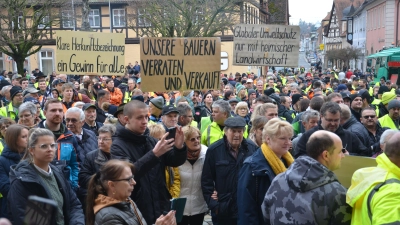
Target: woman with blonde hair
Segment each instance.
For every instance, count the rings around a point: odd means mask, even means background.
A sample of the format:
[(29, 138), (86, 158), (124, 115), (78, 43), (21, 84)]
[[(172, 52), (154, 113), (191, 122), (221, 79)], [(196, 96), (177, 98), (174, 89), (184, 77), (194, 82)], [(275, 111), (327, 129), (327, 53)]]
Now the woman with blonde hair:
[(247, 102), (242, 101), (237, 104), (234, 111), (234, 114), (243, 118), (246, 122), (246, 124), (249, 124), (250, 120), (249, 110)]
[(207, 147), (201, 144), (200, 141), (201, 134), (198, 128), (191, 126), (185, 126), (183, 129), (185, 144), (187, 148), (187, 159), (183, 165), (179, 166), (180, 182), (180, 198), (187, 198), (182, 221), (177, 225), (202, 225), (203, 223), (205, 213), (208, 209), (202, 193), (201, 180), (202, 173)]
[(283, 172), (295, 161), (289, 152), (291, 145), (291, 139), (293, 135), (293, 128), (288, 122), (275, 118), (268, 121), (265, 125), (262, 132), (262, 144), (258, 150), (251, 156), (246, 159), (239, 173), (239, 178), (240, 182), (238, 186), (237, 194), (238, 210), (238, 225), (259, 224), (264, 224), (263, 213), (262, 215), (261, 206), (266, 192), (275, 176)]

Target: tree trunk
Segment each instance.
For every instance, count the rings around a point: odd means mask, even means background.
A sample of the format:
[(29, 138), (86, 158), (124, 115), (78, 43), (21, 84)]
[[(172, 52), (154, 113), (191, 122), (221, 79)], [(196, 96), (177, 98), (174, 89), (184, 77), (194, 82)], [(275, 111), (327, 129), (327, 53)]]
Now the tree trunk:
[(13, 56), (13, 60), (16, 62), (17, 68), (17, 73), (23, 76), (24, 75), (23, 70), (24, 70), (24, 66), (25, 58), (24, 57), (15, 55), (16, 56), (11, 55), (12, 58)]

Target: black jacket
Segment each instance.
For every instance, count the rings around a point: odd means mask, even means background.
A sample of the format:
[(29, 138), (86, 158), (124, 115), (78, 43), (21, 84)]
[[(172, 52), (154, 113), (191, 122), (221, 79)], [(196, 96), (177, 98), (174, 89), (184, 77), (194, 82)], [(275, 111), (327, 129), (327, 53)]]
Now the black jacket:
[[(339, 126), (339, 127), (334, 133), (339, 136), (342, 141), (342, 144), (345, 149), (352, 155), (369, 156), (367, 157), (371, 156), (371, 153), (370, 148), (365, 147), (361, 142), (356, 135), (349, 131), (347, 131), (341, 126)], [(324, 130), (320, 124), (319, 125), (309, 130), (302, 135), (296, 147), (296, 151), (294, 154), (295, 158), (299, 158), (298, 157), (303, 155), (307, 155), (306, 150), (306, 144), (310, 137), (313, 133), (319, 130)]]
[(7, 145), (5, 145), (0, 157), (0, 193), (3, 195), (2, 202), (1, 206), (0, 217), (4, 217), (8, 218), (7, 205), (7, 196), (10, 189), (10, 181), (9, 177), (10, 167), (13, 165), (18, 164), (22, 157), (22, 155), (16, 152), (11, 150)]
[(380, 118), (384, 116), (389, 113), (389, 112), (385, 106), (386, 105), (381, 104), (383, 103), (381, 101), (378, 106), (379, 108), (379, 115), (376, 116), (379, 118)]
[(354, 110), (351, 108), (350, 109), (352, 114), (355, 119), (359, 122), (362, 122), (360, 121), (361, 117), (361, 112), (358, 112)]
[(79, 174), (79, 184), (81, 188), (87, 189), (90, 180), (92, 176), (100, 170), (101, 166), (103, 166), (109, 159), (104, 152), (99, 149), (87, 153), (85, 159), (81, 165), (81, 168)]
[(171, 196), (166, 187), (165, 166), (177, 167), (181, 165), (185, 162), (187, 155), (186, 147), (180, 149), (174, 148), (160, 157), (159, 158), (154, 155), (153, 150), (157, 142), (155, 138), (149, 136), (149, 132), (148, 128), (143, 135), (137, 135), (132, 132), (121, 125), (117, 125), (117, 130), (111, 148), (111, 158), (116, 159), (126, 159), (133, 163), (135, 167), (135, 181), (137, 182), (131, 196), (133, 200), (137, 205), (146, 221), (149, 224), (153, 224), (162, 213), (170, 210), (170, 202)]
[[(34, 195), (45, 198), (51, 199), (51, 195), (47, 187), (37, 173), (34, 165), (29, 163), (25, 159), (18, 164), (11, 167), (10, 176), (10, 190), (8, 194), (8, 207), (11, 219), (13, 224), (23, 224), (23, 220), (25, 216), (26, 205), (29, 196)], [(81, 204), (77, 198), (69, 183), (65, 178), (62, 172), (57, 167), (50, 165), (52, 171), (57, 181), (59, 189), (63, 197), (64, 204), (63, 205), (63, 212), (65, 225), (85, 225), (85, 220)], [(56, 224), (55, 219), (51, 224)]]
[(371, 144), (368, 136), (368, 132), (364, 125), (357, 121), (355, 117), (353, 116), (351, 116), (349, 120), (341, 126), (346, 130), (349, 131), (357, 136), (359, 139), (363, 144), (365, 146), (369, 148), (371, 147), (373, 143), (372, 142)]
[(390, 128), (383, 128), (378, 121), (376, 127), (375, 135), (371, 133), (371, 132), (367, 130), (368, 134), (368, 137), (370, 142), (373, 147), (372, 152), (372, 154), (382, 151), (382, 150), (380, 147), (380, 139), (384, 131), (388, 130)]
[(83, 131), (82, 140), (81, 140), (77, 137), (78, 146), (77, 150), (78, 162), (81, 163), (84, 161), (86, 154), (87, 154), (92, 151), (97, 149), (98, 148), (98, 144), (97, 139), (95, 133), (87, 129), (83, 128), (82, 129)]
[[(107, 117), (106, 113), (100, 108), (99, 107), (97, 101), (96, 104), (96, 120), (97, 122), (104, 123)], [(118, 107), (114, 105), (110, 105), (109, 107), (108, 114), (114, 115), (113, 114), (116, 112)]]
[[(209, 208), (214, 212), (218, 210), (217, 218), (228, 218), (233, 219), (237, 218), (238, 213), (237, 202), (237, 195), (238, 177), (240, 169), (241, 169), (246, 158), (252, 155), (258, 148), (253, 142), (245, 139), (243, 140), (236, 159), (231, 154), (227, 146), (226, 137), (225, 135), (224, 138), (210, 145), (207, 151), (202, 173), (201, 182), (203, 194), (205, 200)], [(218, 201), (213, 200), (211, 196), (213, 193), (215, 189), (218, 194)]]
[(292, 110), (288, 110), (284, 105), (279, 105), (278, 108), (278, 116), (286, 120), (287, 122), (292, 123), (292, 122), (294, 118), (292, 117), (293, 113), (293, 111)]
[(105, 124), (95, 121), (96, 126), (95, 127), (91, 127), (90, 125), (85, 122), (85, 125), (84, 123), (83, 128), (87, 129), (95, 133), (97, 137), (99, 135), (98, 132), (98, 130)]

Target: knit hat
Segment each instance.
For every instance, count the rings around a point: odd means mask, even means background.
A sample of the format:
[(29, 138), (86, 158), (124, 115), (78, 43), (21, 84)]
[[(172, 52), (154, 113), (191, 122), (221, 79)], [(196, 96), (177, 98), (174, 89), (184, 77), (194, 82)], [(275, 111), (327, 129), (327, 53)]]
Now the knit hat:
[(158, 97), (151, 99), (150, 101), (153, 105), (159, 109), (162, 109), (164, 105), (164, 98), (162, 96), (158, 96)]
[(269, 97), (274, 100), (277, 104), (281, 104), (280, 97), (278, 94), (274, 93), (272, 94), (270, 94)]
[(295, 94), (293, 95), (292, 96), (292, 105), (294, 105), (299, 101), (304, 98), (303, 97), (301, 94)]
[(347, 90), (347, 86), (344, 84), (340, 84), (339, 86), (338, 84), (337, 91)]
[(382, 87), (381, 85), (378, 91), (378, 94), (382, 94), (386, 92), (389, 92), (390, 91), (388, 87), (384, 85)]
[(264, 90), (264, 94), (268, 96), (274, 93), (276, 91), (272, 88), (268, 88), (270, 89)]
[(361, 95), (360, 95), (356, 93), (357, 94), (350, 94), (351, 103), (356, 97), (361, 97)]
[(385, 105), (387, 104), (392, 100), (396, 98), (396, 94), (392, 92), (387, 92), (383, 93), (381, 101), (382, 104)]
[(243, 85), (238, 85), (236, 88), (236, 94), (238, 94), (241, 90), (245, 88)]
[(388, 110), (389, 110), (393, 108), (400, 108), (400, 101), (396, 99), (394, 99), (390, 101), (388, 105)]
[(255, 93), (257, 92), (253, 89), (248, 89), (248, 96), (249, 96), (254, 93)]
[(23, 91), (21, 87), (17, 86), (13, 86), (10, 90), (10, 93), (11, 101), (15, 95), (19, 93), (22, 93)]

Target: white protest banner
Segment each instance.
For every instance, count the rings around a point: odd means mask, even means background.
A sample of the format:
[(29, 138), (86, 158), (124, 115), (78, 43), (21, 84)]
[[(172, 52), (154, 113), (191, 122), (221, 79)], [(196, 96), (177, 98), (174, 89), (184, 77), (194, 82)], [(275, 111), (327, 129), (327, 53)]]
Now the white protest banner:
[(141, 80), (141, 89), (146, 92), (153, 91), (198, 90), (218, 89), (220, 82), (221, 52), (221, 43), (220, 38), (210, 37), (212, 38), (198, 38), (140, 38)]
[(119, 33), (104, 33), (75, 31), (56, 31), (56, 69), (57, 73), (81, 75), (124, 75), (125, 71), (125, 34)]
[(297, 67), (298, 63), (300, 38), (300, 27), (298, 26), (272, 25), (268, 24), (240, 24), (235, 26), (234, 31), (234, 57), (233, 65), (248, 66), (268, 66), (291, 67)]

